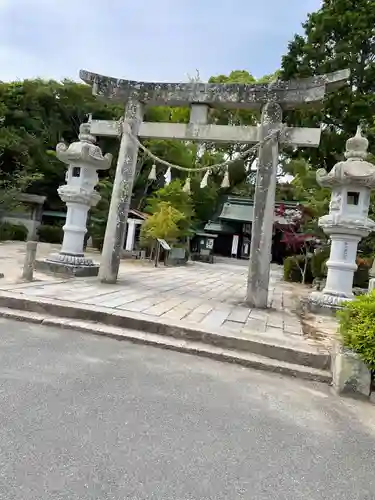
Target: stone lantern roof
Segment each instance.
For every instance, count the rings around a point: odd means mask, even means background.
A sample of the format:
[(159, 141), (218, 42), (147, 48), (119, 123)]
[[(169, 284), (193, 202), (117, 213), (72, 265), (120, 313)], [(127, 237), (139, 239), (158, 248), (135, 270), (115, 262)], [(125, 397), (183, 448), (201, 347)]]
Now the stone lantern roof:
[(84, 123), (80, 125), (79, 141), (73, 143), (68, 146), (64, 143), (59, 143), (56, 148), (56, 153), (59, 160), (67, 164), (81, 163), (83, 162), (88, 165), (93, 167), (97, 170), (105, 170), (110, 167), (112, 160), (112, 154), (107, 154), (103, 155), (99, 146), (95, 145), (96, 137), (90, 134), (90, 123)]
[(321, 186), (330, 188), (347, 185), (360, 186), (371, 188), (375, 187), (375, 165), (367, 161), (368, 153), (368, 140), (361, 134), (361, 127), (358, 127), (356, 135), (348, 140), (346, 143), (345, 161), (338, 162), (329, 173), (324, 169), (319, 169), (316, 174), (317, 181)]

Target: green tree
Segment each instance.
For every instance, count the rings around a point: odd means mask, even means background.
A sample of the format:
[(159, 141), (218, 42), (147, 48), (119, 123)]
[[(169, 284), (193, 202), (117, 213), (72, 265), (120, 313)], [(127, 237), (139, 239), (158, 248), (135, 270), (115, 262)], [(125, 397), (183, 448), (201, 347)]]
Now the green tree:
[(219, 195), (220, 191), (219, 186), (213, 179), (206, 187), (200, 188), (200, 176), (197, 175), (196, 177), (192, 179), (191, 186), (192, 189), (191, 194), (191, 201), (193, 209), (192, 226), (193, 229), (197, 229), (213, 217), (217, 209), (220, 197)]
[[(66, 166), (57, 159), (54, 153), (56, 144), (63, 139), (68, 143), (76, 141), (80, 124), (87, 119), (87, 114), (92, 113), (98, 118), (111, 118), (119, 115), (121, 107), (103, 104), (93, 96), (90, 87), (66, 80), (62, 82), (46, 81), (37, 79), (18, 82), (0, 83), (0, 185), (7, 190), (21, 190), (46, 195), (50, 206), (57, 209), (63, 206), (56, 192), (59, 185), (64, 183)], [(105, 149), (108, 152), (112, 144), (107, 141)], [(118, 149), (113, 142), (114, 153)]]
[(109, 177), (104, 179), (100, 180), (98, 185), (97, 190), (101, 196), (101, 198), (97, 206), (92, 208), (89, 215), (89, 232), (92, 238), (93, 244), (94, 247), (101, 250), (103, 244), (111, 199), (113, 184)]
[[(191, 219), (193, 228), (212, 218), (216, 210), (222, 193), (230, 193), (248, 196), (252, 196), (254, 192), (256, 171), (250, 168), (256, 157), (256, 151), (242, 158), (235, 158), (250, 146), (241, 144), (226, 144), (204, 143), (199, 147), (193, 142), (179, 142), (170, 140), (158, 141), (153, 140), (144, 142), (146, 146), (156, 155), (172, 163), (191, 168), (197, 168), (197, 172), (191, 172), (191, 200), (194, 214)], [(133, 202), (141, 209), (149, 204), (149, 196), (163, 186), (166, 167), (157, 167), (158, 173), (157, 180), (153, 182), (147, 181), (147, 177), (152, 167), (153, 161), (146, 158), (136, 182)], [(208, 118), (209, 123), (217, 124), (244, 125), (256, 125), (259, 121), (259, 113), (240, 110), (211, 109)], [(229, 84), (240, 83), (267, 83), (279, 76), (278, 72), (265, 76), (258, 81), (247, 71), (236, 70), (227, 75), (221, 75), (209, 78), (211, 83), (225, 83)], [(189, 119), (189, 110), (184, 108), (151, 108), (148, 112), (146, 119), (154, 121), (165, 121), (187, 123)], [(233, 160), (229, 166), (230, 188), (220, 189), (224, 174), (224, 169), (212, 169), (207, 187), (200, 189), (200, 183), (204, 174), (199, 171), (200, 167), (212, 165), (223, 162), (226, 158)], [(186, 178), (187, 174), (176, 169), (172, 171), (174, 180), (180, 180), (182, 184)], [(167, 189), (167, 200), (171, 192)]]
[(329, 171), (337, 161), (341, 160), (345, 147), (345, 141), (354, 134), (357, 126), (360, 122), (366, 127), (366, 131), (370, 136), (371, 153), (375, 153), (375, 126), (375, 0), (324, 0), (321, 8), (308, 16), (307, 21), (303, 24), (304, 34), (295, 36), (289, 45), (287, 54), (283, 57), (281, 75), (283, 79), (288, 79), (328, 73), (342, 69), (350, 68), (351, 75), (347, 86), (328, 95), (321, 110), (306, 110), (289, 113), (287, 119), (292, 125), (315, 126), (323, 125), (322, 142), (318, 149), (309, 148), (300, 152), (314, 169), (322, 167)]
[[(314, 209), (316, 223), (317, 217), (328, 210), (330, 193), (316, 184), (315, 171), (322, 167), (328, 171), (339, 161), (343, 159), (346, 139), (354, 135), (357, 125), (361, 123), (369, 139), (370, 147), (369, 162), (374, 160), (375, 142), (375, 0), (324, 0), (321, 8), (309, 16), (303, 25), (304, 35), (296, 35), (289, 45), (287, 54), (282, 58), (282, 79), (298, 78), (327, 73), (343, 69), (350, 69), (351, 73), (347, 86), (327, 95), (320, 110), (302, 110), (288, 113), (286, 119), (292, 126), (322, 126), (322, 139), (318, 149), (309, 148), (286, 152), (285, 170), (291, 173), (298, 172), (293, 182), (297, 195)], [(362, 241), (359, 248), (366, 255), (374, 254), (375, 241), (372, 235)], [(374, 198), (370, 206), (370, 217), (375, 213)]]
[[(308, 214), (302, 225), (304, 232), (318, 236), (325, 240), (325, 235), (318, 225), (318, 218), (328, 212), (331, 193), (329, 189), (323, 188), (317, 183), (316, 176), (316, 172), (304, 158), (299, 158), (287, 162), (284, 168), (287, 173), (293, 176), (293, 180), (288, 185), (288, 189), (290, 189), (289, 196), (293, 195), (294, 201), (300, 202), (305, 209), (305, 214)], [(280, 198), (285, 200), (287, 198)]]
[(182, 235), (181, 224), (187, 216), (173, 207), (171, 203), (162, 201), (158, 205), (157, 209), (145, 222), (142, 226), (141, 233), (141, 240), (143, 245), (150, 245), (157, 239), (163, 239), (170, 243), (174, 243)]
[(153, 215), (160, 212), (160, 207), (167, 205), (172, 207), (184, 216), (178, 222), (180, 232), (179, 237), (185, 237), (189, 235), (194, 214), (194, 210), (190, 194), (183, 191), (183, 186), (180, 180), (177, 179), (156, 191), (147, 201), (145, 211)]
[[(260, 122), (260, 112), (235, 109), (212, 109), (210, 117), (210, 121), (218, 125), (253, 126)], [(238, 185), (243, 187), (246, 178), (248, 182), (255, 184), (255, 172), (250, 168), (258, 154), (254, 151), (231, 164), (230, 171), (231, 185), (231, 189), (235, 189)], [(228, 76), (220, 75), (209, 78), (209, 83), (232, 84), (244, 84), (267, 83), (273, 79), (277, 78), (277, 74), (269, 75), (257, 80), (248, 72), (244, 70), (234, 70)], [(210, 144), (207, 148), (222, 152), (225, 156), (232, 160), (249, 148), (249, 145), (239, 144), (226, 144), (218, 146), (217, 144)]]
[(290, 161), (285, 168), (289, 174), (293, 175), (293, 179), (290, 183), (293, 188), (293, 194), (296, 200), (301, 202), (304, 206), (309, 207), (311, 212), (315, 217), (319, 217), (327, 213), (331, 192), (329, 189), (323, 188), (317, 183), (316, 176), (316, 172), (306, 160), (302, 158)]

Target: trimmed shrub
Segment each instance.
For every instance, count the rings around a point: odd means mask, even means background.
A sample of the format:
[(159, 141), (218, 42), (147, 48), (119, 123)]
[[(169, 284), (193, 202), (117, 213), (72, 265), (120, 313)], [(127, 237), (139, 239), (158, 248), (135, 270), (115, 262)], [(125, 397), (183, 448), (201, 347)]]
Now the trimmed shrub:
[(372, 264), (372, 258), (365, 258), (357, 257), (356, 262), (358, 267), (354, 274), (353, 285), (355, 287), (366, 289), (368, 288), (369, 280), (369, 274)]
[(41, 225), (37, 230), (40, 242), (55, 244), (61, 244), (63, 239), (63, 230), (61, 226), (47, 225)]
[(311, 259), (311, 268), (312, 274), (314, 278), (321, 279), (325, 278), (327, 274), (326, 261), (328, 260), (330, 253), (330, 247), (328, 246), (318, 250), (318, 251), (314, 253)]
[(9, 240), (10, 232), (10, 224), (6, 222), (2, 222), (4, 223), (0, 223), (0, 241), (4, 241)]
[(375, 290), (369, 294), (361, 295), (344, 305), (343, 309), (337, 313), (340, 324), (339, 330), (344, 347), (354, 351), (371, 370), (375, 370)]
[[(284, 261), (284, 280), (288, 282), (293, 282), (302, 283), (303, 277), (303, 273), (305, 262), (305, 255), (289, 256)], [(305, 277), (305, 284), (311, 284), (313, 280), (313, 276), (311, 270), (311, 257), (307, 257), (308, 260)]]
[(97, 250), (102, 251), (103, 246), (104, 242), (104, 237), (92, 236), (92, 247)]
[[(330, 253), (330, 247), (328, 246), (313, 254), (311, 261), (311, 269), (314, 279), (322, 279), (326, 278), (327, 274), (327, 270), (326, 263), (329, 257)], [(369, 278), (369, 272), (371, 268), (372, 264), (372, 259), (366, 258), (357, 257), (356, 262), (358, 267), (354, 274), (353, 283), (353, 287), (364, 288), (368, 288)]]
[(20, 224), (12, 224), (8, 222), (2, 222), (0, 225), (0, 241), (26, 241), (28, 234), (28, 229), (24, 225)]
[(22, 224), (16, 224), (12, 226), (13, 232), (13, 240), (16, 241), (26, 241), (28, 236), (28, 229)]
[(89, 232), (92, 239), (92, 247), (100, 251), (102, 250), (104, 241), (107, 220), (103, 220), (105, 221), (99, 221), (91, 222), (89, 226)]

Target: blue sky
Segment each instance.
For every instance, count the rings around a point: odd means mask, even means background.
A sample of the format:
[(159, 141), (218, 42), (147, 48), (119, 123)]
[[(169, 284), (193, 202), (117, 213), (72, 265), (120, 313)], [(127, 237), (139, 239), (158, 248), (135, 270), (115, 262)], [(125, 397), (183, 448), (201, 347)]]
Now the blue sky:
[(279, 67), (281, 58), (295, 32), (301, 32), (301, 24), (306, 18), (307, 13), (320, 8), (321, 0), (196, 0), (78, 0), (0, 0), (0, 81), (37, 77), (61, 79), (65, 77), (76, 79), (81, 68), (111, 76), (143, 80), (184, 81), (198, 69), (202, 80), (207, 80), (211, 75), (226, 74), (235, 69), (246, 69), (257, 77), (273, 72)]

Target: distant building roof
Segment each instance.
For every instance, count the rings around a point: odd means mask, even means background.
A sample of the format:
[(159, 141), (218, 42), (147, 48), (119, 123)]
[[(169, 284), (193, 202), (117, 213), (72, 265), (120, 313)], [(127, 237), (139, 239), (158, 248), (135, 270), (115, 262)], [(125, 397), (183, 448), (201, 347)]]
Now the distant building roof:
[(230, 225), (222, 221), (212, 222), (214, 221), (210, 221), (205, 225), (204, 230), (205, 231), (213, 233), (218, 233), (233, 234), (235, 233), (235, 229)]
[[(254, 205), (254, 199), (252, 198), (233, 195), (228, 195), (225, 199), (226, 202), (239, 204), (246, 205)], [(276, 205), (284, 205), (288, 207), (289, 208), (296, 207), (302, 204), (298, 201), (276, 201)]]
[(223, 204), (221, 214), (219, 215), (219, 219), (249, 223), (253, 221), (253, 215), (254, 207), (250, 205), (233, 204), (229, 202)]
[(202, 231), (197, 231), (199, 232), (195, 232), (195, 236), (206, 237), (213, 238), (217, 238), (218, 236), (217, 234), (213, 234)]
[[(252, 223), (254, 216), (254, 204), (253, 200), (237, 197), (228, 197), (228, 200), (224, 203), (220, 215), (217, 217), (222, 220), (246, 223)], [(294, 209), (300, 204), (296, 202), (276, 202), (276, 207), (283, 205), (287, 208), (292, 208)], [(289, 223), (285, 218), (279, 215), (274, 215), (274, 221), (281, 225), (285, 225)]]

